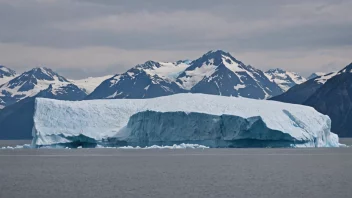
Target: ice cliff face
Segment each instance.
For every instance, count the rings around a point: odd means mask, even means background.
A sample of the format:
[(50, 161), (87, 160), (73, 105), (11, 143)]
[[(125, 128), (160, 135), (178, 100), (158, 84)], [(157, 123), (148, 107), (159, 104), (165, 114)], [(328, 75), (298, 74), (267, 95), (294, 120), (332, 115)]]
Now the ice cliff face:
[(37, 98), (34, 117), (33, 138), (33, 145), (38, 147), (47, 145), (54, 146), (68, 146), (105, 144), (125, 146), (127, 145), (140, 146), (156, 144), (161, 145), (171, 145), (175, 143), (197, 143), (212, 147), (287, 147), (291, 146), (326, 147), (338, 146), (338, 136), (330, 132), (331, 121), (328, 116), (322, 115), (310, 107), (288, 104), (272, 101), (265, 101), (241, 98), (226, 97), (200, 94), (177, 94), (175, 95), (149, 99), (127, 99), (79, 101), (74, 102)]
[[(246, 119), (238, 116), (230, 115), (215, 115), (200, 113), (170, 112), (165, 112), (145, 111), (132, 115), (124, 131), (130, 135), (125, 138), (116, 138), (117, 142), (123, 141), (127, 144), (135, 146), (167, 145), (174, 144), (189, 143), (204, 144), (211, 147), (288, 147), (294, 144), (308, 144), (311, 146), (316, 146), (307, 141), (300, 141), (296, 140), (289, 134), (267, 128), (264, 122), (260, 116), (252, 117)], [(112, 137), (111, 141), (115, 140)]]

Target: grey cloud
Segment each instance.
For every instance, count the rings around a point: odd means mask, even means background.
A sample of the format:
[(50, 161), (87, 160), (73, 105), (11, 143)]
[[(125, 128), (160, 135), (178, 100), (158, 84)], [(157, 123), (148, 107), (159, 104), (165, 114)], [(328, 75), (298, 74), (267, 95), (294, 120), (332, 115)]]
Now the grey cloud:
[[(141, 0), (137, 1), (127, 1), (105, 0), (74, 0), (80, 2), (86, 2), (101, 5), (122, 7), (126, 9), (137, 10), (137, 9), (156, 10), (164, 9), (171, 10), (182, 9), (180, 10), (190, 9), (188, 10), (209, 9), (219, 7), (225, 7), (229, 6), (240, 7), (251, 7), (254, 9), (257, 7), (268, 7), (284, 5), (288, 4), (292, 4), (292, 0), (265, 0), (267, 1), (257, 0), (246, 1), (240, 0), (219, 0), (215, 1), (211, 0), (191, 0), (193, 1), (185, 0), (180, 0), (176, 1), (170, 0), (153, 0), (145, 1)], [(310, 0), (310, 2), (321, 2), (325, 3), (324, 6), (330, 2), (337, 2), (348, 1), (346, 0)], [(293, 3), (306, 2), (305, 0), (297, 0)]]
[[(138, 1), (92, 0), (53, 0), (49, 1), (19, 0), (17, 4), (9, 0), (0, 0), (0, 44), (19, 44), (31, 47), (35, 50), (39, 47), (44, 47), (52, 50), (59, 49), (72, 51), (98, 47), (106, 47), (129, 51), (131, 60), (123, 59), (124, 64), (115, 67), (111, 66), (112, 60), (106, 61), (102, 60), (100, 67), (104, 72), (119, 71), (116, 67), (120, 67), (122, 72), (130, 63), (136, 63), (132, 54), (150, 50), (154, 51), (152, 56), (163, 60), (166, 55), (174, 60), (188, 57), (179, 57), (175, 55), (175, 51), (189, 50), (200, 54), (211, 49), (223, 49), (237, 54), (250, 53), (264, 54), (268, 51), (289, 51), (297, 55), (301, 51), (316, 51), (320, 49), (352, 48), (352, 39), (349, 34), (352, 30), (352, 17), (348, 14), (352, 4), (347, 0), (299, 0), (295, 1), (287, 0), (270, 0), (266, 1), (258, 0), (249, 1), (237, 0), (180, 0), (176, 1), (160, 0)], [(40, 63), (47, 64), (42, 57), (36, 57), (38, 53), (33, 53), (33, 63)], [(79, 66), (72, 66), (72, 71), (83, 71), (86, 65)], [(48, 63), (59, 63), (61, 60), (53, 60)], [(335, 57), (340, 59), (336, 64), (343, 62), (341, 57)], [(276, 57), (267, 57), (275, 62)], [(101, 53), (98, 51), (89, 51), (89, 53)], [(18, 59), (25, 56), (18, 53)], [(162, 52), (158, 56), (154, 54), (158, 51)], [(100, 72), (90, 71), (96, 75)], [(22, 58), (25, 65), (27, 59)], [(312, 66), (312, 71), (318, 66)], [(76, 59), (84, 59), (83, 56)], [(17, 59), (14, 63), (19, 64)], [(10, 65), (10, 60), (6, 59)]]

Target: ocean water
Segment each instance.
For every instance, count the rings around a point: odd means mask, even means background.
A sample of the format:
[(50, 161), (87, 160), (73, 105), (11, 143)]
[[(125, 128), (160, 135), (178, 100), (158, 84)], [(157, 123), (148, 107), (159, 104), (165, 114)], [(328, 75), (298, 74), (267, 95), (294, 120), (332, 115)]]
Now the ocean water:
[(31, 140), (0, 140), (0, 148), (3, 147), (9, 146), (13, 147), (17, 145), (31, 144)]
[(295, 198), (299, 197), (320, 198), (340, 198), (352, 197), (352, 147), (347, 148), (291, 149), (203, 149), (169, 150), (129, 150), (107, 149), (78, 149), (74, 150), (42, 149), (0, 150), (0, 197), (8, 198), (17, 197), (31, 197), (40, 198), (45, 197), (64, 198), (75, 197), (93, 198), (118, 197), (160, 197), (232, 197)]
[(339, 141), (340, 143), (350, 146), (352, 146), (352, 138), (340, 138)]

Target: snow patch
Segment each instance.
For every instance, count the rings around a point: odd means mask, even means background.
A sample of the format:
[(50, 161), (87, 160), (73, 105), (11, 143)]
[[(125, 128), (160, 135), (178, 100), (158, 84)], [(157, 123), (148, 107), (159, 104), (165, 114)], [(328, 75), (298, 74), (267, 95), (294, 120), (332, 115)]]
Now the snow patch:
[(337, 72), (334, 72), (327, 74), (319, 77), (313, 80), (320, 84), (325, 84), (327, 80), (328, 80), (337, 75)]
[[(231, 60), (232, 59), (226, 56), (222, 55), (222, 63), (230, 70), (235, 73), (240, 72), (247, 72), (247, 70), (246, 70), (242, 68), (241, 68), (239, 64)], [(227, 61), (228, 60), (232, 63), (228, 63)]]
[(247, 86), (240, 84), (238, 84), (234, 86), (234, 89), (238, 91), (240, 89), (242, 89), (246, 87)]
[(114, 76), (110, 75), (106, 75), (108, 76), (96, 77), (89, 77), (84, 79), (74, 80), (68, 80), (70, 81), (77, 86), (82, 89), (88, 94), (92, 93), (97, 86), (98, 86), (104, 81)]
[(0, 77), (0, 86), (4, 84), (17, 77), (18, 77), (18, 75), (15, 75), (11, 76), (6, 76)]
[(205, 77), (210, 77), (216, 70), (217, 66), (213, 65), (213, 60), (211, 60), (209, 65), (205, 63), (200, 67), (198, 67), (193, 70), (189, 70), (185, 71), (186, 74), (187, 75), (178, 79), (182, 81), (182, 87), (187, 90), (189, 90), (199, 82)]
[(189, 68), (189, 64), (188, 62), (184, 62), (177, 64), (178, 63), (166, 62), (157, 62), (161, 65), (158, 67), (154, 65), (151, 69), (144, 69), (144, 71), (148, 74), (152, 76), (156, 75), (160, 77), (165, 80), (174, 81), (175, 81), (179, 74), (183, 72), (188, 66)]

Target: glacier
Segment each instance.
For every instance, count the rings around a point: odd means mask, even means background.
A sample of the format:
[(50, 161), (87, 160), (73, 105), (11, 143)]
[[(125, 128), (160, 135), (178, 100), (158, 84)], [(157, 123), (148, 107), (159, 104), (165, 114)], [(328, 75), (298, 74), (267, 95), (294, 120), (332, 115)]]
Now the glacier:
[(197, 144), (212, 148), (233, 147), (339, 147), (338, 136), (330, 131), (332, 122), (328, 116), (321, 114), (310, 107), (272, 101), (199, 94), (184, 93), (148, 99), (127, 99), (72, 101), (63, 101), (41, 98), (36, 98), (35, 105), (32, 147), (68, 147), (72, 148), (105, 146), (109, 147), (138, 146), (143, 147), (155, 145), (162, 146), (171, 146), (175, 144)]

